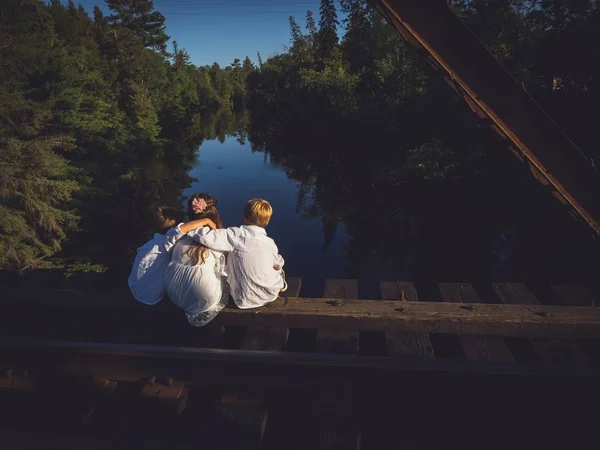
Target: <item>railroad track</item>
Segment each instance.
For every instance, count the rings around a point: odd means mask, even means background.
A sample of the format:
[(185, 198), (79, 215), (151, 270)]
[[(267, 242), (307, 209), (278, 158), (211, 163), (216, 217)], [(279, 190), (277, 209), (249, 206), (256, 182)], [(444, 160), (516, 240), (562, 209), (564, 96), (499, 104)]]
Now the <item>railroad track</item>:
[[(120, 313), (122, 327), (115, 326), (114, 311), (95, 311), (85, 324), (72, 323), (81, 311), (71, 314), (60, 312), (27, 315), (3, 314), (0, 347), (0, 367), (6, 371), (0, 378), (0, 427), (6, 448), (195, 448), (203, 444), (209, 448), (444, 448), (448, 447), (487, 448), (577, 448), (592, 436), (597, 415), (599, 370), (597, 339), (559, 339), (393, 331), (227, 326), (217, 323), (200, 330), (172, 324), (169, 314), (147, 311), (139, 326), (132, 326), (131, 315)], [(494, 283), (484, 298), (470, 284), (442, 283), (438, 286), (441, 301), (483, 305), (483, 300), (535, 306), (538, 299), (521, 283)], [(596, 305), (593, 292), (581, 286), (553, 286), (542, 297), (545, 303), (586, 306)], [(381, 284), (381, 300), (419, 301), (417, 290), (411, 283), (385, 282)], [(326, 280), (324, 297), (345, 300), (358, 297), (358, 283), (354, 280)], [(290, 279), (289, 298), (299, 296), (300, 279)], [(160, 326), (160, 318), (169, 323), (172, 334)]]

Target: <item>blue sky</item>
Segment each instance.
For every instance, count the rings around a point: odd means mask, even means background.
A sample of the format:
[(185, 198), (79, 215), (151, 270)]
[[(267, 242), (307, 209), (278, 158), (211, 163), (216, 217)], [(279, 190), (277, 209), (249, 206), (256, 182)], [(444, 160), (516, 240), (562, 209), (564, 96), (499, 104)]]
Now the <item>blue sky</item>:
[[(189, 53), (192, 63), (198, 65), (211, 64), (215, 61), (224, 66), (229, 65), (236, 57), (242, 59), (247, 55), (255, 63), (258, 50), (263, 60), (282, 51), (290, 42), (288, 16), (293, 15), (302, 28), (305, 24), (305, 14), (308, 9), (312, 10), (318, 26), (320, 0), (154, 0), (155, 8), (166, 17), (167, 34)], [(77, 4), (82, 4), (91, 15), (94, 4), (99, 5), (105, 14), (110, 14), (104, 0), (73, 0)]]

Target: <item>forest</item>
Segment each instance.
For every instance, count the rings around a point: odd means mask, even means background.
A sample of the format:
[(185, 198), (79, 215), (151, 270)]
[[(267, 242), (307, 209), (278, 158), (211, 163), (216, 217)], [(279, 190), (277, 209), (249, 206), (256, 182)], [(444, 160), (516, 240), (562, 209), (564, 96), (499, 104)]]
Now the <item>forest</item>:
[[(128, 264), (130, 256), (119, 251), (131, 236), (146, 233), (154, 205), (177, 204), (191, 180), (188, 172), (202, 142), (235, 134), (285, 168), (289, 177), (301, 183), (297, 207), (307, 215), (322, 218), (326, 237), (344, 220), (354, 233), (363, 233), (366, 222), (354, 199), (372, 199), (372, 210), (388, 208), (390, 196), (400, 196), (406, 186), (420, 185), (425, 191), (479, 174), (490, 185), (501, 183), (517, 191), (531, 181), (504, 159), (505, 147), (365, 0), (321, 0), (318, 17), (309, 10), (302, 25), (290, 16), (290, 43), (286, 51), (253, 64), (249, 58), (236, 59), (228, 66), (193, 66), (186, 51), (168, 39), (165, 18), (150, 1), (106, 0), (111, 14), (105, 17), (98, 7), (89, 12), (69, 1), (5, 0), (0, 5), (0, 211), (0, 268), (21, 272), (41, 268), (60, 268), (66, 272), (103, 270), (108, 265)], [(588, 156), (600, 157), (593, 133), (600, 116), (597, 106), (600, 92), (600, 3), (594, 0), (467, 0), (451, 2), (455, 12)], [(349, 252), (359, 259), (373, 249), (395, 251), (374, 235)], [(411, 231), (413, 225), (390, 210), (382, 229)], [(508, 182), (492, 168), (504, 164), (517, 174)], [(99, 232), (116, 236), (109, 249), (97, 240)]]
[[(65, 5), (57, 0), (46, 3), (36, 0), (7, 0), (0, 3), (0, 145), (0, 267), (19, 271), (68, 265), (71, 271), (91, 269), (98, 233), (110, 233), (106, 224), (126, 223), (134, 227), (151, 221), (149, 204), (157, 200), (169, 204), (177, 204), (181, 190), (189, 184), (185, 164), (194, 159), (201, 141), (224, 135), (216, 127), (217, 115), (244, 107), (246, 95), (245, 79), (254, 68), (249, 58), (234, 60), (230, 66), (196, 67), (190, 64), (188, 54), (174, 42), (169, 47), (164, 15), (154, 9), (153, 1), (107, 0), (112, 15), (105, 17), (97, 6), (92, 13), (70, 1)], [(67, 260), (55, 256), (66, 245), (75, 248), (86, 257)]]

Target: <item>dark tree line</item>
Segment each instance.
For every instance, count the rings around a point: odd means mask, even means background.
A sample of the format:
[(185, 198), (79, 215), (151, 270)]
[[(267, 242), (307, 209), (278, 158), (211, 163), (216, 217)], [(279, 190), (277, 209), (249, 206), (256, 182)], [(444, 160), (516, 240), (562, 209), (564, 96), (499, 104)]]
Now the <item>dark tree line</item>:
[[(92, 254), (99, 241), (89, 231), (109, 233), (108, 225), (126, 221), (136, 228), (145, 219), (139, 211), (150, 214), (151, 206), (162, 201), (177, 204), (181, 190), (190, 183), (185, 166), (193, 159), (201, 140), (223, 134), (214, 128), (214, 112), (229, 115), (232, 109), (244, 107), (246, 95), (246, 77), (255, 69), (249, 59), (235, 61), (228, 67), (213, 66), (197, 67), (190, 63), (188, 54), (174, 42), (169, 50), (164, 16), (154, 9), (152, 0), (107, 0), (111, 15), (105, 17), (97, 6), (91, 14), (70, 2), (30, 0), (2, 0), (0, 6), (0, 267), (17, 270), (59, 266), (66, 262), (58, 254), (69, 236), (69, 247)], [(87, 258), (67, 261), (70, 268), (93, 269)]]
[[(404, 230), (410, 237), (416, 220), (394, 201), (409, 183), (429, 186), (498, 173), (496, 154), (505, 154), (505, 147), (468, 109), (364, 0), (322, 0), (318, 20), (309, 10), (302, 26), (290, 17), (290, 50), (253, 66), (249, 58), (235, 60), (228, 66), (193, 66), (186, 51), (166, 36), (165, 19), (149, 0), (107, 0), (111, 13), (106, 18), (97, 7), (90, 13), (70, 2), (31, 0), (2, 0), (0, 8), (0, 267), (17, 270), (66, 265), (69, 270), (94, 270), (94, 264), (115, 264), (99, 254), (118, 254), (129, 237), (123, 236), (111, 245), (97, 239), (98, 233), (116, 235), (124, 222), (134, 236), (145, 233), (152, 209), (158, 203), (179, 204), (181, 193), (191, 182), (188, 172), (202, 139), (225, 139), (234, 127), (249, 128), (237, 135), (240, 140), (250, 139), (253, 149), (266, 152), (301, 184), (297, 207), (309, 216), (323, 218), (325, 235), (331, 238), (341, 220), (358, 233), (367, 228), (356, 199), (374, 200), (374, 208), (387, 213), (381, 216), (381, 232), (370, 236), (383, 242), (361, 241), (367, 248), (398, 252), (385, 242), (386, 230)], [(600, 117), (598, 108), (600, 73), (600, 3), (596, 0), (455, 0), (452, 7), (479, 38), (589, 155), (600, 158), (593, 134)], [(231, 114), (247, 107), (251, 113), (251, 124), (246, 114)], [(364, 251), (352, 250), (359, 260)]]
[[(291, 41), (289, 51), (266, 60), (248, 79), (249, 103), (252, 114), (250, 139), (255, 149), (269, 153), (273, 160), (283, 165), (290, 177), (300, 182), (297, 209), (307, 216), (322, 219), (326, 246), (330, 243), (340, 222), (354, 238), (348, 252), (354, 268), (369, 266), (368, 261), (398, 261), (398, 255), (406, 255), (410, 248), (420, 248), (414, 254), (431, 255), (431, 262), (440, 255), (434, 249), (447, 247), (447, 255), (472, 252), (475, 256), (499, 241), (521, 246), (524, 255), (535, 245), (537, 254), (546, 254), (553, 233), (563, 226), (563, 217), (552, 216), (552, 227), (539, 222), (552, 207), (524, 168), (515, 163), (503, 144), (438, 77), (365, 0), (339, 0), (345, 19), (339, 24), (335, 2), (322, 0), (318, 27), (309, 11), (304, 28), (290, 17)], [(600, 155), (594, 134), (600, 115), (597, 105), (600, 98), (600, 2), (593, 0), (465, 0), (452, 2), (454, 11), (507, 69), (532, 94), (584, 152), (598, 160)], [(476, 214), (459, 228), (438, 226), (458, 214), (470, 218), (473, 208)], [(495, 228), (483, 228), (478, 216), (492, 215)], [(475, 243), (472, 248), (452, 249), (452, 243), (461, 241)], [(401, 261), (396, 274), (417, 263)], [(503, 204), (504, 217), (487, 205)], [(515, 229), (522, 230), (520, 243), (514, 240)], [(525, 235), (536, 236), (535, 244), (524, 239)], [(442, 267), (452, 267), (452, 261), (443, 261)]]

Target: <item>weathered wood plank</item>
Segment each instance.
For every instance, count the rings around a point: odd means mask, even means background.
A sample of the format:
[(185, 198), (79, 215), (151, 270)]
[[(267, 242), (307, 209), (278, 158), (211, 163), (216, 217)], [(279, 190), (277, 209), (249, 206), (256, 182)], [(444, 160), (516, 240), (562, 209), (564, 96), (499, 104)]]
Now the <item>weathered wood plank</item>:
[[(493, 361), (510, 362), (514, 361), (512, 356), (508, 347), (501, 337), (497, 336), (474, 336), (460, 335), (459, 338), (464, 351), (469, 360), (482, 361)], [(440, 292), (444, 301), (456, 303), (478, 303), (479, 299), (477, 294), (474, 289), (470, 284), (454, 283), (439, 283)]]
[(540, 305), (537, 299), (525, 285), (524, 283), (508, 282), (503, 283), (493, 283), (492, 287), (494, 291), (504, 303), (508, 304), (529, 305)]
[[(589, 362), (587, 358), (574, 343), (568, 340), (544, 339), (535, 338), (530, 340), (533, 346), (542, 360), (549, 364), (569, 364), (588, 365)], [(493, 283), (492, 288), (505, 304), (511, 304), (534, 305), (539, 305), (538, 299), (528, 290), (524, 283)]]
[[(336, 383), (335, 385), (329, 385), (316, 386), (313, 392), (311, 418), (313, 422), (306, 432), (312, 433), (316, 432), (316, 448), (325, 449), (358, 449), (360, 445), (360, 436), (353, 412), (352, 389)], [(353, 355), (357, 355), (359, 351), (359, 331), (349, 331), (318, 329), (316, 339), (316, 349), (318, 353)], [(339, 299), (358, 299), (358, 281), (350, 279), (325, 279), (324, 297)]]
[[(285, 347), (289, 334), (289, 328), (257, 327), (248, 327), (241, 345), (241, 349), (251, 350), (274, 351), (282, 351)], [(282, 297), (287, 298), (297, 298), (301, 288), (301, 278), (293, 278), (287, 278), (288, 288), (286, 292), (282, 293)]]
[[(434, 359), (435, 357), (431, 341), (427, 333), (419, 333), (396, 331), (385, 332), (388, 351), (388, 355), (399, 356), (413, 357), (425, 359)], [(384, 300), (418, 301), (417, 292), (413, 283), (399, 282), (380, 282), (381, 297)]]
[[(443, 302), (379, 301), (297, 298), (289, 298), (285, 302), (282, 298), (263, 308), (242, 310), (229, 305), (209, 324), (246, 326), (279, 327), (313, 329), (330, 329), (372, 331), (393, 331), (488, 335), (522, 337), (580, 338), (586, 339), (600, 338), (600, 308), (579, 306), (478, 304), (470, 305)], [(4, 313), (0, 315), (0, 324), (4, 322), (44, 320), (51, 324), (54, 314), (58, 319), (68, 312), (69, 320), (87, 320), (91, 317), (97, 317), (98, 309), (85, 308), (76, 310), (57, 308), (38, 313), (32, 309), (21, 312)], [(182, 322), (181, 311), (176, 308), (173, 312), (157, 310), (161, 323), (168, 327), (173, 321)], [(110, 311), (105, 310), (103, 318), (104, 327), (112, 326)], [(115, 322), (120, 324), (121, 310), (114, 310)]]
[(587, 287), (580, 285), (555, 285), (550, 287), (559, 297), (562, 304), (569, 306), (597, 306), (596, 296)]
[[(317, 352), (322, 353), (331, 353), (354, 354), (358, 353), (359, 336), (358, 331), (348, 331), (325, 329), (319, 328), (317, 332), (316, 345)], [(357, 280), (345, 279), (326, 279), (325, 286), (324, 297), (339, 299), (358, 299), (358, 284)]]

